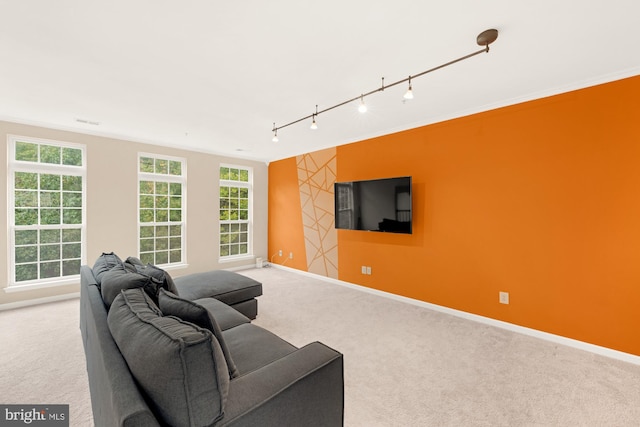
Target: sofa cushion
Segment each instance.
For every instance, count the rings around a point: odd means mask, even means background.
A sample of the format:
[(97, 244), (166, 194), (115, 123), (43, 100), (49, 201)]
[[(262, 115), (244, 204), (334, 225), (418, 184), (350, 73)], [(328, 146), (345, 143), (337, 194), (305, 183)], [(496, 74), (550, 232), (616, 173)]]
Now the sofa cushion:
[(163, 284), (152, 277), (129, 271), (123, 265), (119, 265), (106, 272), (102, 276), (101, 292), (104, 303), (109, 308), (114, 300), (120, 293), (124, 289), (142, 288), (155, 300), (158, 290)]
[(224, 337), (230, 352), (235, 362), (240, 375), (244, 375), (269, 364), (287, 355), (296, 351), (296, 347), (269, 331), (255, 325), (248, 323), (236, 327), (223, 332)]
[(173, 279), (178, 290), (178, 295), (189, 300), (194, 300), (207, 297), (213, 297), (229, 305), (235, 304), (262, 295), (262, 284), (255, 280), (234, 272), (223, 270), (208, 271), (210, 272), (195, 273)]
[(222, 331), (232, 328), (245, 323), (250, 323), (251, 321), (247, 316), (236, 310), (236, 306), (232, 307), (214, 298), (202, 298), (193, 301), (206, 308), (213, 316)]
[(175, 316), (187, 322), (190, 322), (202, 328), (204, 328), (212, 332), (220, 345), (226, 361), (230, 378), (234, 378), (239, 374), (226, 346), (222, 332), (214, 316), (205, 308), (197, 303), (183, 299), (170, 292), (160, 289), (158, 295), (158, 305), (161, 311), (165, 315)]
[(109, 252), (107, 253), (103, 252), (96, 260), (92, 269), (96, 282), (99, 288), (101, 285), (101, 281), (103, 274), (110, 270), (114, 267), (123, 264), (122, 260), (113, 252)]
[(229, 378), (225, 361), (219, 344), (211, 332), (171, 316), (162, 316), (152, 300), (141, 288), (122, 291), (114, 301), (108, 315), (107, 322), (112, 335), (129, 367), (132, 374), (146, 394), (154, 411), (164, 424), (176, 426), (196, 426), (211, 425), (222, 417), (229, 387)]
[(155, 278), (163, 283), (162, 287), (177, 295), (178, 291), (171, 276), (164, 270), (152, 264), (143, 264), (137, 257), (128, 257), (125, 261), (125, 263), (133, 267), (129, 270)]

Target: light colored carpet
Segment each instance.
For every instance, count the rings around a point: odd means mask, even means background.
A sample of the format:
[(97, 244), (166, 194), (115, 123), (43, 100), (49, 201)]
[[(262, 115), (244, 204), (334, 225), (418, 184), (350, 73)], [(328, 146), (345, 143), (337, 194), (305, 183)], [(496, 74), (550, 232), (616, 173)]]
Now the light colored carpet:
[[(254, 322), (298, 346), (318, 340), (342, 352), (345, 360), (345, 426), (637, 426), (640, 419), (640, 366), (630, 364), (411, 305), (274, 268), (264, 268), (240, 272), (263, 282), (264, 295), (259, 298), (259, 316)], [(70, 403), (71, 426), (90, 426), (92, 421), (84, 357), (78, 323), (78, 299), (0, 312), (0, 403)]]
[(84, 354), (79, 327), (79, 299), (69, 300), (0, 312), (0, 341), (2, 348), (0, 355), (0, 404), (69, 404), (70, 426), (92, 426), (93, 422)]
[(640, 426), (640, 367), (534, 338), (281, 270), (269, 268), (241, 272), (264, 283), (264, 294), (259, 300), (259, 315), (255, 322), (298, 346), (317, 340), (343, 353), (345, 365), (345, 426)]

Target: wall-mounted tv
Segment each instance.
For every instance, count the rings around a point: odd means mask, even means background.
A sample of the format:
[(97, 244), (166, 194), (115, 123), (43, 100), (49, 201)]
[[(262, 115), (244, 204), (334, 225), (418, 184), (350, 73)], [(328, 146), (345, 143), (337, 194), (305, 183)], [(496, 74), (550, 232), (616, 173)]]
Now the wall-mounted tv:
[(340, 229), (373, 231), (412, 234), (412, 177), (394, 177), (390, 178), (366, 180), (335, 183), (335, 228)]

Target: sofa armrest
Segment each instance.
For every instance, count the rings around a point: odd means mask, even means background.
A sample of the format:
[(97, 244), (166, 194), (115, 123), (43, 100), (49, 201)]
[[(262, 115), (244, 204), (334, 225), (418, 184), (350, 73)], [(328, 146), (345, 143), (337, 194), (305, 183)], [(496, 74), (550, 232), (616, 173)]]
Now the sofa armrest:
[(344, 414), (344, 394), (343, 355), (319, 342), (314, 342), (261, 368), (231, 380), (224, 416), (219, 425), (240, 426), (272, 426), (293, 425), (316, 426), (342, 426)]

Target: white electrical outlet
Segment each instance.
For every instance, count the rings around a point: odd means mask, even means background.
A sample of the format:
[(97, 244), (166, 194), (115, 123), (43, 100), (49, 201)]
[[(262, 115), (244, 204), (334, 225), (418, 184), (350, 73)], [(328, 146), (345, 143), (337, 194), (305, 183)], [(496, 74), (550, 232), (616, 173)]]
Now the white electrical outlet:
[(283, 251), (281, 250), (278, 251), (278, 256), (282, 257), (281, 256), (283, 255)]
[(509, 293), (507, 292), (499, 292), (499, 302), (502, 304), (509, 304)]
[(367, 266), (366, 269), (366, 273), (367, 275), (371, 275), (372, 274), (372, 270), (370, 266)]
[(293, 252), (290, 252), (289, 257), (291, 259), (293, 259)]
[(361, 274), (365, 275), (366, 273), (367, 275), (367, 267), (365, 266), (361, 266)]

